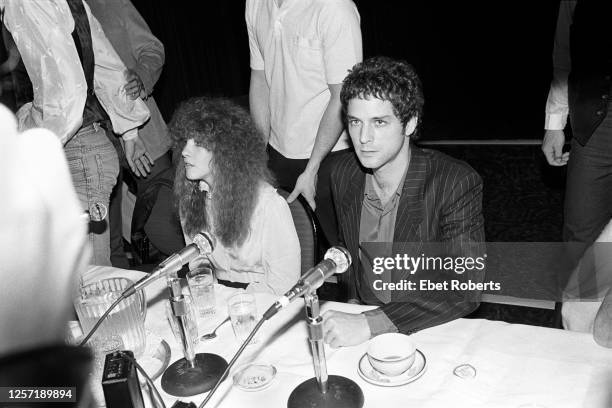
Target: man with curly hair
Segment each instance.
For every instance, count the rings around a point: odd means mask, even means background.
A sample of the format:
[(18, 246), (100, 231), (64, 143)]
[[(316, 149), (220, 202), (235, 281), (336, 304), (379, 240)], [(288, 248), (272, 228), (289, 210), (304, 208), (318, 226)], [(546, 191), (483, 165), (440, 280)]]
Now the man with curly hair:
[[(408, 271), (397, 266), (382, 271), (376, 255), (384, 254), (387, 258), (428, 255), (424, 248), (442, 247), (443, 254), (460, 257), (484, 255), (484, 233), (482, 211), (482, 183), (478, 174), (465, 163), (438, 152), (417, 147), (411, 142), (417, 137), (424, 104), (420, 81), (414, 69), (407, 63), (377, 56), (356, 65), (344, 81), (340, 97), (349, 134), (355, 149), (355, 154), (347, 154), (338, 160), (331, 177), (333, 199), (338, 218), (340, 240), (354, 257), (352, 267), (340, 277), (348, 287), (349, 302), (381, 306), (358, 315), (329, 310), (324, 316), (325, 341), (333, 347), (359, 344), (378, 334), (389, 332), (410, 333), (467, 315), (478, 306), (478, 291), (443, 290), (444, 280), (483, 282), (484, 271), (475, 269), (462, 274), (457, 271), (424, 270)], [(416, 285), (416, 290), (381, 289), (381, 281), (396, 283), (411, 279)], [(442, 284), (441, 289), (428, 291), (419, 290), (419, 279), (435, 281)]]

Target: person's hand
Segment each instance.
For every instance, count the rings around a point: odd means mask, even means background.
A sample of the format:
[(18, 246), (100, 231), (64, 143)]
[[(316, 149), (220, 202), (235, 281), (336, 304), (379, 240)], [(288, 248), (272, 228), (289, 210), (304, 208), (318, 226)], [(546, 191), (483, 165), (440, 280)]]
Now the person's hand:
[(150, 166), (154, 164), (154, 162), (141, 139), (138, 137), (130, 140), (124, 141), (124, 148), (127, 160), (131, 170), (137, 177), (146, 177), (150, 172)]
[(563, 166), (567, 164), (569, 157), (569, 152), (564, 153), (562, 151), (565, 141), (564, 130), (546, 130), (543, 142), (542, 143), (542, 150), (549, 164), (553, 166)]
[(127, 82), (124, 88), (127, 95), (130, 99), (134, 100), (140, 97), (145, 100), (146, 94), (143, 82), (135, 70), (129, 69), (125, 70), (125, 77)]
[(317, 172), (306, 169), (298, 178), (294, 188), (290, 195), (288, 196), (287, 201), (289, 203), (293, 202), (300, 194), (304, 197), (312, 209), (312, 210), (316, 210), (315, 198), (316, 194)]
[(328, 311), (323, 314), (323, 323), (324, 341), (333, 348), (337, 348), (343, 346), (350, 346), (360, 344), (370, 339), (371, 335), (370, 328), (366, 316), (362, 314), (355, 314), (336, 311)]

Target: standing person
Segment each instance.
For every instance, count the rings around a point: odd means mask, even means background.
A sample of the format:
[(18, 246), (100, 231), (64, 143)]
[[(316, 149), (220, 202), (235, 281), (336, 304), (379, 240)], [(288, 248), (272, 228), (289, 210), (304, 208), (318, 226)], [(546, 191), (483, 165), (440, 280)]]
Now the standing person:
[[(166, 124), (152, 95), (155, 86), (161, 74), (165, 59), (164, 46), (152, 33), (147, 24), (130, 0), (87, 0), (93, 14), (100, 23), (106, 36), (127, 68), (126, 79), (128, 83), (126, 91), (130, 99), (143, 98), (151, 114), (150, 120), (139, 128), (139, 143), (131, 158), (127, 156), (127, 162), (134, 175), (137, 187), (137, 200), (142, 197), (158, 177), (171, 171), (171, 161), (168, 153), (171, 143)], [(117, 184), (112, 194), (109, 214), (111, 241), (111, 261), (114, 266), (126, 268), (130, 266), (123, 250), (122, 229), (121, 198), (122, 171), (128, 170), (122, 166)], [(142, 161), (137, 159), (143, 156), (143, 150), (148, 152)]]
[[(105, 212), (108, 206), (110, 193), (116, 182), (119, 166), (117, 154), (109, 138), (115, 136), (105, 130), (104, 125), (123, 138), (127, 158), (133, 156), (138, 144), (138, 127), (148, 119), (149, 111), (142, 100), (129, 98), (126, 92), (125, 67), (104, 34), (101, 27), (82, 0), (55, 0), (37, 1), (1, 0), (0, 5), (4, 10), (4, 22), (16, 43), (33, 85), (34, 101), (24, 105), (17, 113), (20, 129), (42, 127), (52, 130), (62, 142), (75, 188), (83, 209), (92, 209)], [(109, 233), (105, 222), (97, 224), (89, 235), (93, 248), (93, 264), (110, 265)], [(145, 161), (144, 153), (136, 160)]]
[(359, 14), (352, 0), (247, 0), (245, 16), (249, 38), (251, 75), (249, 95), (250, 110), (256, 125), (268, 143), (269, 166), (281, 187), (291, 191), (288, 201), (293, 201), (300, 193), (314, 209), (328, 242), (333, 245), (337, 240), (337, 224), (331, 200), (329, 177), (334, 155), (349, 147), (348, 137), (343, 130), (339, 95), (342, 81), (351, 67), (362, 59), (362, 46)]
[[(585, 248), (594, 242), (612, 215), (612, 107), (609, 103), (612, 72), (612, 37), (608, 29), (612, 8), (611, 2), (596, 2), (565, 0), (560, 3), (553, 53), (554, 73), (546, 105), (545, 133), (542, 149), (549, 164), (553, 166), (568, 166), (564, 212), (563, 241), (583, 243)], [(571, 153), (562, 151), (565, 141), (564, 129), (569, 115), (573, 137), (571, 141)]]

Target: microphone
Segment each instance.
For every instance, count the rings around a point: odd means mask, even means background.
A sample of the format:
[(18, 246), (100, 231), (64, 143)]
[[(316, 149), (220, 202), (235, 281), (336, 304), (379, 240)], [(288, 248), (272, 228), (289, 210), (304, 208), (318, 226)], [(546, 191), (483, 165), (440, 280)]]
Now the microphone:
[(145, 287), (162, 276), (170, 273), (177, 272), (186, 264), (198, 257), (208, 255), (212, 253), (216, 243), (214, 238), (208, 232), (202, 232), (195, 235), (193, 239), (193, 243), (187, 246), (178, 252), (174, 253), (163, 261), (154, 269), (152, 273), (137, 282), (123, 293), (122, 296), (126, 297)]
[(324, 256), (324, 260), (306, 272), (295, 285), (270, 307), (262, 316), (267, 320), (277, 313), (281, 309), (297, 298), (307, 293), (314, 291), (324, 284), (325, 279), (336, 273), (344, 273), (352, 263), (350, 253), (344, 248), (339, 246), (335, 246), (328, 249)]

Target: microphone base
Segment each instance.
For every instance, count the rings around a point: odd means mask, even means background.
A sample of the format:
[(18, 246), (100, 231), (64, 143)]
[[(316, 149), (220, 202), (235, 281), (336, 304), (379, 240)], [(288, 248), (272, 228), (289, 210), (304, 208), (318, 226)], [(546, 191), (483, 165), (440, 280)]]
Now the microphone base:
[(168, 367), (162, 376), (161, 381), (162, 389), (168, 394), (179, 397), (187, 397), (203, 393), (212, 389), (227, 367), (228, 365), (227, 361), (217, 354), (199, 353), (195, 355), (195, 367), (191, 367), (188, 361), (184, 358), (179, 359)]
[(289, 398), (287, 408), (300, 408), (304, 407), (319, 408), (362, 408), (364, 404), (364, 396), (360, 387), (353, 381), (344, 377), (333, 375), (328, 376), (328, 390), (324, 395), (320, 391), (316, 378), (312, 378), (302, 383), (294, 389)]

